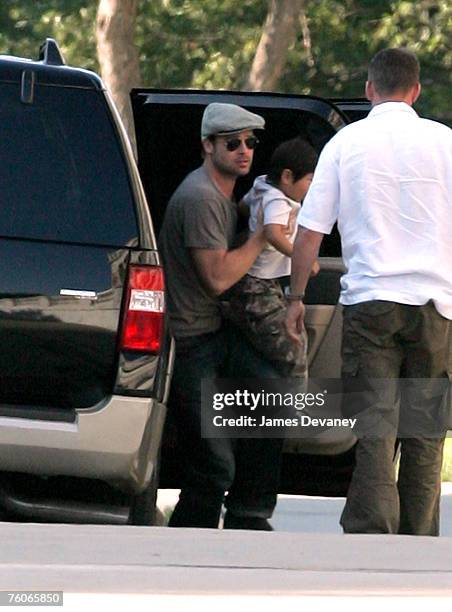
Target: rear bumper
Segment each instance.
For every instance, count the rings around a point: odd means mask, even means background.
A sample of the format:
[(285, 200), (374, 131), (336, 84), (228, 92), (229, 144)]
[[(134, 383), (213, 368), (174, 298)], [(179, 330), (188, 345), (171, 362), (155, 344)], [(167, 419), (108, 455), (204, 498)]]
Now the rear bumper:
[(284, 452), (294, 454), (304, 454), (328, 456), (339, 455), (348, 451), (356, 444), (357, 438), (351, 429), (336, 427), (331, 427), (314, 436), (303, 438), (292, 438), (284, 440)]
[(158, 457), (166, 411), (165, 405), (150, 398), (112, 396), (106, 401), (88, 410), (79, 410), (74, 423), (51, 422), (21, 418), (0, 417), (0, 463), (2, 471), (21, 472), (31, 474), (54, 476), (59, 475), (99, 479), (112, 483), (125, 492), (140, 493), (149, 482)]

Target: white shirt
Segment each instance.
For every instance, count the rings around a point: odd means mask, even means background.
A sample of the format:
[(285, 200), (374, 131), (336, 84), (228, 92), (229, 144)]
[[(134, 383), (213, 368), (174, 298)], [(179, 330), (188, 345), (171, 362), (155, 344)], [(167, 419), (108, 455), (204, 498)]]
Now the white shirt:
[(343, 257), (347, 270), (341, 281), (342, 288), (340, 302), (347, 305), (370, 300), (384, 300), (413, 305), (423, 305), (431, 299), (442, 316), (452, 320), (452, 130), (440, 123), (420, 118), (410, 106), (402, 102), (385, 102), (374, 107), (367, 118), (345, 127), (324, 147), (310, 188), (298, 217), (298, 223), (306, 228), (323, 233), (330, 233), (336, 220), (341, 237)]
[[(281, 190), (266, 182), (266, 175), (256, 177), (252, 188), (243, 198), (244, 202), (250, 207), (249, 230), (255, 232), (258, 210), (262, 206), (264, 216), (263, 225), (274, 224), (287, 226), (291, 210), (295, 216), (301, 204), (287, 197)], [(280, 252), (268, 243), (247, 273), (253, 276), (263, 279), (274, 279), (291, 274), (291, 258)], [(296, 223), (292, 237), (287, 238), (293, 243), (297, 230)]]

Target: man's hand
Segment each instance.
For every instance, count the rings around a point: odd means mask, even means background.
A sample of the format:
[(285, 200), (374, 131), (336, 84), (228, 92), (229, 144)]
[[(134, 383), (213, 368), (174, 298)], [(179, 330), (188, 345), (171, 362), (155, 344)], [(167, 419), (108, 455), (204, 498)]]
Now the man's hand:
[(318, 260), (316, 260), (313, 265), (310, 273), (310, 277), (314, 277), (315, 276), (319, 273), (321, 268), (319, 263)]
[(221, 295), (246, 274), (267, 243), (264, 231), (262, 207), (257, 213), (257, 223), (256, 230), (251, 233), (247, 241), (241, 247), (231, 250), (221, 249), (191, 248), (190, 250), (199, 279), (209, 293), (214, 296)]
[(251, 235), (258, 239), (262, 244), (263, 249), (267, 243), (267, 239), (265, 235), (264, 216), (264, 211), (262, 205), (259, 205), (256, 216), (256, 227), (254, 231)]
[(262, 230), (264, 226), (264, 212), (262, 204), (261, 203), (258, 207), (256, 214), (256, 230), (254, 231)]
[(292, 209), (289, 214), (288, 221), (288, 222), (284, 229), (284, 233), (288, 238), (292, 237), (295, 231), (298, 213), (299, 211), (296, 209)]
[[(323, 238), (323, 234), (306, 228), (302, 226), (299, 226), (293, 249), (292, 260), (292, 269), (290, 290), (293, 296), (303, 294), (309, 279), (310, 274), (314, 264), (318, 256), (320, 245)], [(286, 322), (286, 329), (289, 336), (294, 342), (300, 342), (299, 335), (303, 328), (305, 312), (305, 307), (303, 303), (298, 301), (290, 301), (287, 311)]]
[(291, 340), (297, 344), (301, 344), (301, 335), (304, 327), (305, 305), (300, 301), (293, 301), (288, 304), (285, 324), (286, 330)]

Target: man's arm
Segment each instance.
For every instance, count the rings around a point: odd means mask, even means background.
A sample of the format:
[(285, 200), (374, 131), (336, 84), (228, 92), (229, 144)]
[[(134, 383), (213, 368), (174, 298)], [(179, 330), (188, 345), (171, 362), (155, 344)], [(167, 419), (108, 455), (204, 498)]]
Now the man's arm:
[[(291, 295), (298, 295), (304, 294), (314, 263), (317, 259), (319, 250), (324, 234), (300, 226), (293, 246), (291, 284)], [(303, 329), (305, 310), (304, 303), (300, 300), (295, 300), (290, 302), (287, 310), (286, 323), (286, 328), (289, 336), (296, 342), (300, 343), (300, 335)]]
[(252, 265), (257, 257), (265, 246), (266, 242), (262, 226), (260, 226), (240, 248), (229, 250), (206, 249), (200, 248), (192, 248), (191, 252), (198, 275), (208, 291), (214, 295), (219, 295), (228, 289), (244, 276)]

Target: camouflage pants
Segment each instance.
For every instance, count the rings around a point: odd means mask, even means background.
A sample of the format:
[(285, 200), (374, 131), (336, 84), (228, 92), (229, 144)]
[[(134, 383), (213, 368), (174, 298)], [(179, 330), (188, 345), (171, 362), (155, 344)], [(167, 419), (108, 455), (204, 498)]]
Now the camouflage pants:
[(282, 377), (307, 378), (307, 338), (304, 330), (301, 345), (297, 345), (288, 337), (285, 327), (285, 322), (287, 303), (278, 280), (256, 278), (246, 274), (230, 291), (230, 299), (225, 316), (235, 324), (245, 335), (250, 343), (275, 367)]
[[(452, 323), (437, 313), (432, 301), (420, 307), (385, 301), (375, 300), (344, 307), (342, 354), (342, 371), (345, 403), (352, 403), (357, 377), (366, 377), (368, 402), (372, 404), (374, 412), (364, 417), (358, 411), (358, 426), (363, 417), (368, 420), (357, 446), (355, 468), (341, 519), (341, 525), (346, 533), (396, 533), (410, 535), (439, 535), (439, 507), (441, 487), (441, 469), (445, 430), (448, 424), (438, 417), (438, 425), (430, 415), (442, 415), (443, 404), (447, 404), (447, 396), (436, 396), (434, 381), (443, 381), (446, 392), (452, 372), (450, 332)], [(400, 438), (401, 458), (397, 481), (394, 466), (396, 438)], [(398, 379), (403, 379), (408, 383), (398, 395)], [(373, 433), (370, 427), (374, 416), (375, 426)], [(344, 412), (350, 409), (350, 405), (343, 405)], [(399, 427), (405, 422), (405, 433)], [(380, 427), (385, 424), (384, 435)]]

